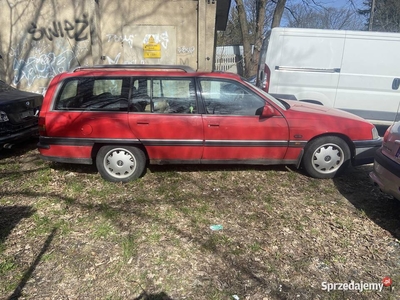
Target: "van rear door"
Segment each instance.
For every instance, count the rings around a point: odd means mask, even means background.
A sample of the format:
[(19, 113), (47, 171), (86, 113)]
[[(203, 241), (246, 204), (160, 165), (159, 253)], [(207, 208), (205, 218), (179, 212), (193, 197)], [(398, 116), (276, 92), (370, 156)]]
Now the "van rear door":
[(354, 113), (370, 121), (375, 124), (391, 124), (395, 119), (399, 104), (399, 91), (392, 88), (394, 79), (400, 77), (400, 59), (397, 57), (400, 52), (400, 34), (386, 33), (356, 32), (348, 31), (345, 44), (342, 67), (341, 71), (336, 99), (335, 107), (341, 109)]

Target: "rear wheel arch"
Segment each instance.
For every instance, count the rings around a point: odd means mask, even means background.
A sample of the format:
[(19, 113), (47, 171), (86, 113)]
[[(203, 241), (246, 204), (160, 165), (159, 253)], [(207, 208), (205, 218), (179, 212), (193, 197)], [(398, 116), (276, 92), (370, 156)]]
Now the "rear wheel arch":
[(92, 148), (91, 156), (93, 161), (95, 161), (97, 155), (99, 150), (104, 146), (108, 146), (113, 145), (111, 146), (134, 147), (139, 148), (144, 153), (146, 157), (146, 161), (148, 162), (149, 158), (148, 159), (148, 154), (143, 144), (139, 143), (134, 143), (136, 144), (130, 143), (117, 144), (111, 143), (95, 143)]

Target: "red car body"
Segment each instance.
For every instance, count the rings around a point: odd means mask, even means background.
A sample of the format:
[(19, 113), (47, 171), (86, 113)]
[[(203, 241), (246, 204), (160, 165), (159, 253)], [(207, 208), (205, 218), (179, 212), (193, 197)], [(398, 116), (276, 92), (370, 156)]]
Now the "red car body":
[[(38, 147), (42, 158), (50, 161), (91, 164), (97, 160), (97, 166), (103, 169), (101, 159), (105, 170), (115, 155), (127, 147), (133, 147), (142, 153), (139, 157), (129, 154), (129, 165), (143, 164), (143, 153), (148, 163), (159, 164), (181, 163), (190, 164), (226, 163), (231, 164), (291, 164), (301, 166), (309, 144), (318, 139), (326, 144), (323, 149), (332, 150), (330, 138), (340, 139), (341, 148), (345, 148), (342, 154), (338, 154), (338, 162), (352, 161), (353, 164), (372, 163), (377, 148), (382, 144), (374, 126), (357, 116), (338, 110), (322, 106), (295, 101), (283, 101), (277, 100), (234, 74), (220, 73), (198, 73), (185, 70), (166, 70), (161, 67), (150, 69), (142, 69), (137, 66), (98, 66), (79, 69), (57, 75), (50, 84), (44, 99), (39, 118), (40, 140)], [(77, 78), (82, 81), (86, 78), (95, 78), (100, 79), (110, 78), (116, 81), (126, 82), (124, 98), (108, 98), (100, 108), (75, 108), (62, 99), (63, 87)], [(190, 88), (190, 101), (179, 97), (178, 102), (187, 105), (186, 111), (172, 109), (172, 103), (178, 99), (169, 97), (157, 98), (155, 94), (166, 95), (158, 90), (167, 89), (169, 85), (169, 94), (176, 94), (180, 88)], [(140, 85), (143, 81), (147, 82), (146, 90), (149, 98), (142, 107), (146, 106), (146, 110), (131, 108), (130, 100)], [(99, 172), (107, 179), (113, 181), (126, 181), (139, 177), (138, 172), (133, 178), (130, 169), (124, 175), (115, 171), (116, 166), (124, 164), (121, 160), (116, 162), (110, 172)], [(239, 103), (229, 100), (229, 109), (220, 108), (219, 103), (228, 103), (222, 100), (222, 87), (230, 85), (242, 90), (229, 94), (232, 99), (238, 95), (242, 97)], [(332, 169), (310, 175), (316, 177), (327, 178), (335, 176), (341, 165)], [(111, 152), (107, 158), (98, 154), (101, 148), (107, 146), (118, 148), (118, 152)], [(110, 102), (120, 101), (120, 108), (104, 109)], [(315, 160), (314, 156), (321, 152), (320, 148), (312, 151), (308, 164)], [(170, 111), (158, 111), (153, 107), (164, 104)], [(250, 105), (252, 114), (246, 112), (247, 99), (256, 103)], [(178, 88), (171, 87), (174, 79), (179, 83)], [(70, 85), (77, 86), (79, 91), (79, 82)], [(124, 91), (122, 82), (119, 90)], [(323, 158), (331, 158), (331, 153)], [(137, 87), (130, 88), (134, 82)], [(211, 103), (216, 103), (213, 108)]]

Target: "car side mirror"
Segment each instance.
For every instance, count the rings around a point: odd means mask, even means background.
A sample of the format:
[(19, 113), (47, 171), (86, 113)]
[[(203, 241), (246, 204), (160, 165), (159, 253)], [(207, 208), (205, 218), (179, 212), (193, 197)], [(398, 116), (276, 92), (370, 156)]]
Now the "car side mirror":
[(275, 116), (275, 110), (270, 104), (266, 103), (262, 109), (262, 111), (260, 117), (263, 118), (269, 118)]

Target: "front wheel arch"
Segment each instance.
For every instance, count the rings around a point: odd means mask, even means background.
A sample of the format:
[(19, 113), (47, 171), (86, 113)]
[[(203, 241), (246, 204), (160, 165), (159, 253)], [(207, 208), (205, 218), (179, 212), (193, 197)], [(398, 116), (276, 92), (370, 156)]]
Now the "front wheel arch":
[(314, 138), (308, 142), (304, 149), (300, 164), (307, 174), (315, 178), (332, 178), (342, 173), (351, 163), (354, 153), (354, 146), (348, 137), (340, 135), (323, 135)]

